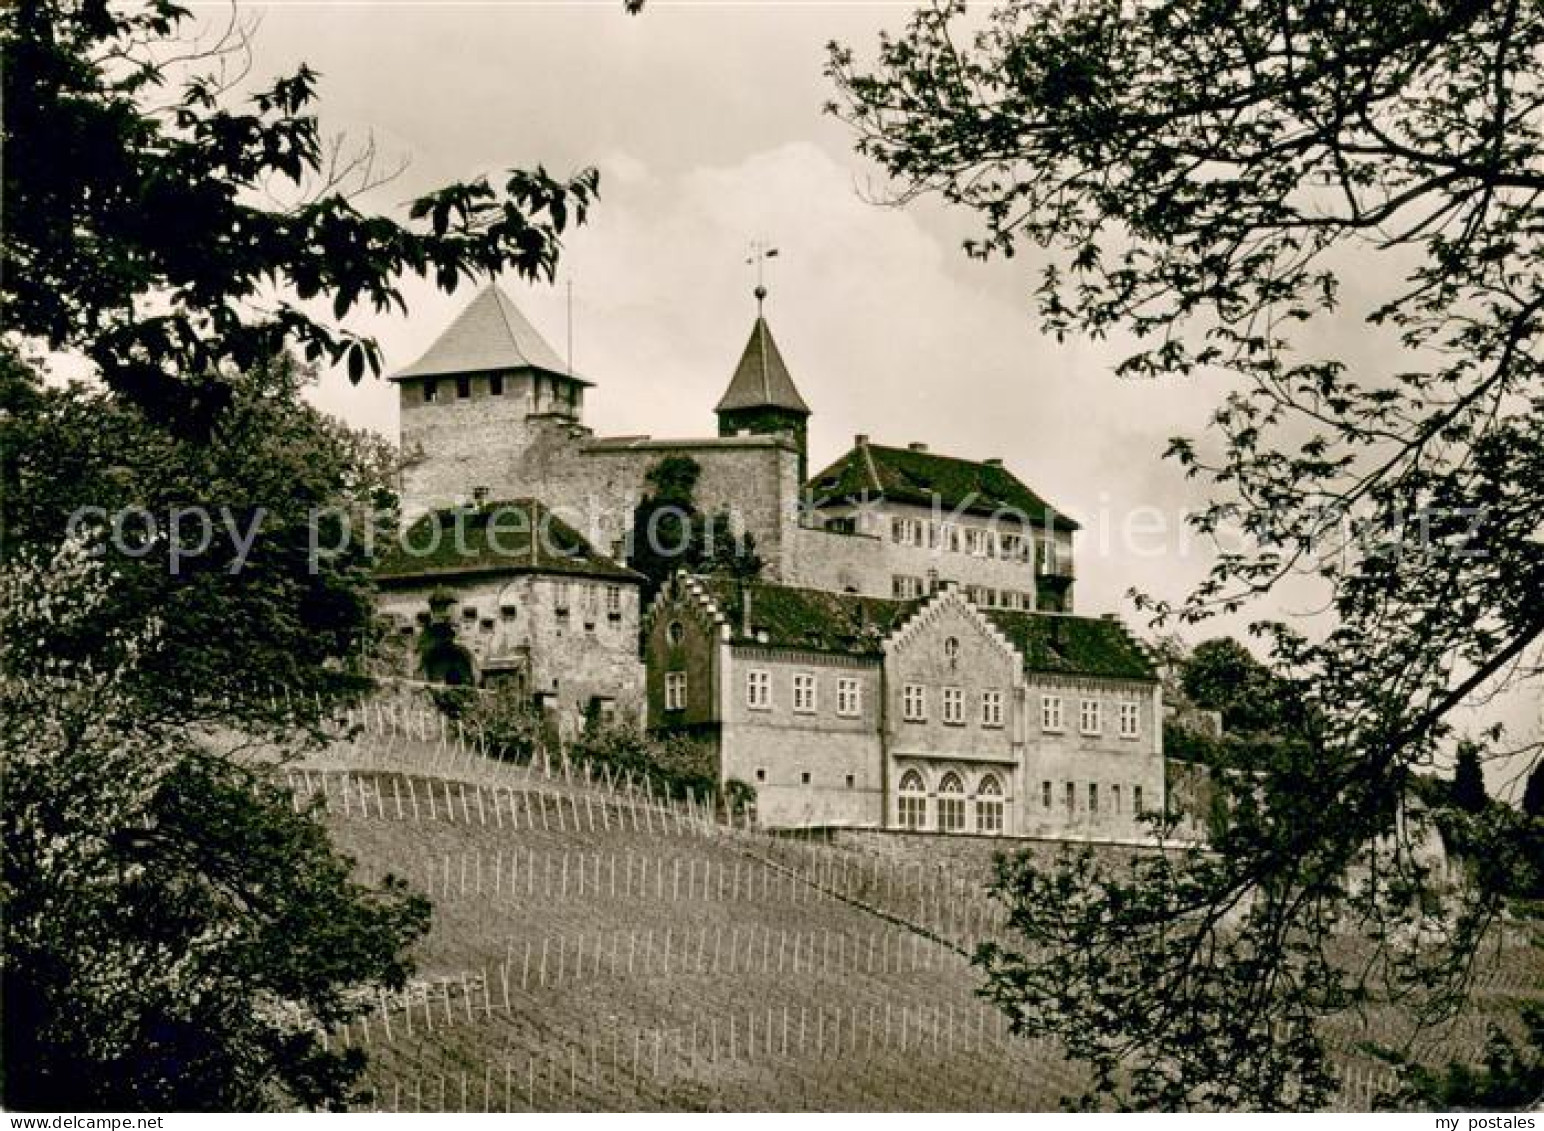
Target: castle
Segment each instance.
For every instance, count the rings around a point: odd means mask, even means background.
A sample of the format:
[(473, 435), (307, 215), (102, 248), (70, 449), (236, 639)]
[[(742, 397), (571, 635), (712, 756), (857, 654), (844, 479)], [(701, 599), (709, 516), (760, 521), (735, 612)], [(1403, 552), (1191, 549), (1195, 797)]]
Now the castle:
[[(820, 472), (808, 473), (809, 409), (760, 309), (717, 409), (718, 435), (692, 438), (597, 437), (582, 422), (590, 383), (570, 370), (504, 293), (492, 285), (480, 292), (421, 358), (392, 376), (400, 394), (404, 547), (379, 566), (382, 611), (417, 648), (408, 662), (422, 679), (507, 685), (549, 714), (559, 734), (609, 719), (638, 719), (651, 729), (691, 735), (712, 748), (721, 778), (755, 786), (758, 818), (769, 826), (845, 825), (982, 834), (1133, 838), (1143, 835), (1136, 814), (1163, 805), (1162, 704), (1157, 674), (1145, 651), (1116, 620), (1074, 615), (1073, 521), (1036, 494), (996, 458), (973, 460), (931, 453), (925, 445), (883, 446), (863, 435)], [(643, 578), (624, 564), (636, 504), (649, 490), (649, 474), (671, 456), (698, 469), (694, 503), (704, 513), (725, 513), (753, 539), (763, 566), (755, 580), (679, 574), (642, 608)]]

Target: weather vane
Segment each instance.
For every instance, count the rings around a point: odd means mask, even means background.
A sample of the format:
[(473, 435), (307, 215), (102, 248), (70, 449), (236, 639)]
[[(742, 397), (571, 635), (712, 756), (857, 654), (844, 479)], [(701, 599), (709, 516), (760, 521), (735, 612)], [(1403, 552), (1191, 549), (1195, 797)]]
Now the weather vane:
[(751, 254), (745, 261), (748, 266), (754, 264), (756, 271), (756, 284), (754, 294), (758, 304), (758, 315), (760, 315), (762, 304), (768, 292), (764, 284), (764, 268), (766, 260), (777, 257), (780, 251), (763, 240), (752, 242), (750, 246)]

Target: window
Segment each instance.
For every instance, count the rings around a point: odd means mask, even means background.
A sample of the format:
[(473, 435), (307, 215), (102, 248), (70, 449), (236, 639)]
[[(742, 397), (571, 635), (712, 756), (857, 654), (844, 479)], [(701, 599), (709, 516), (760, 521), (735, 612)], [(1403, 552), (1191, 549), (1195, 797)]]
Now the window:
[(926, 688), (920, 684), (906, 684), (903, 691), (903, 721), (918, 722), (925, 721), (927, 717)]
[(755, 772), (756, 781), (763, 784), (766, 780), (766, 769), (763, 767), (758, 767)]
[(1090, 783), (1088, 789), (1088, 808), (1090, 813), (1097, 813), (1099, 808), (1099, 800), (1098, 787), (1097, 783)]
[(941, 543), (951, 552), (960, 552), (961, 544), (960, 529), (953, 525), (946, 525), (941, 532)]
[(987, 727), (1001, 727), (1003, 723), (1003, 693), (999, 690), (985, 690), (982, 694), (982, 726)]
[(666, 631), (666, 637), (669, 644), (673, 646), (679, 646), (684, 639), (685, 632), (683, 623), (678, 620), (670, 622), (667, 626)]
[(978, 832), (993, 834), (1002, 832), (1004, 807), (1001, 786), (996, 777), (990, 774), (983, 777), (977, 789), (976, 808), (976, 828)]
[(1121, 787), (1117, 784), (1110, 786), (1111, 807), (1111, 811), (1117, 814), (1121, 812)]
[(914, 599), (921, 596), (924, 590), (924, 583), (922, 578), (908, 575), (894, 575), (892, 581), (892, 588), (893, 596), (897, 599)]
[(457, 399), (469, 399), (471, 395), (471, 381), (469, 376), (457, 376), (455, 380), (456, 393)]
[(1076, 808), (1076, 801), (1075, 784), (1071, 782), (1067, 782), (1065, 786), (1065, 805), (1068, 813), (1073, 813)]
[(432, 403), (436, 402), (438, 395), (438, 382), (433, 379), (424, 380), (423, 387), (423, 401), (426, 403)]
[(499, 373), (490, 374), (489, 381), (489, 392), (490, 396), (502, 396), (503, 392), (503, 374)]
[(845, 782), (846, 788), (851, 789), (855, 787), (855, 775), (851, 773), (845, 774)]
[(960, 645), (959, 640), (955, 637), (951, 636), (944, 641), (943, 650), (945, 658), (952, 666), (957, 663), (960, 650)]
[(800, 775), (801, 784), (806, 785), (811, 784), (811, 773), (808, 771), (802, 771)]
[(941, 780), (938, 789), (938, 828), (943, 831), (963, 831), (965, 827), (965, 802), (962, 783), (955, 773), (948, 773)]
[(686, 703), (686, 672), (666, 672), (664, 689), (665, 693), (665, 711), (680, 711), (685, 709)]
[(1085, 735), (1096, 735), (1102, 732), (1102, 721), (1101, 704), (1097, 699), (1085, 699), (1080, 701), (1080, 732)]
[(1047, 810), (1052, 809), (1052, 784), (1049, 780), (1042, 783), (1042, 798), (1043, 808)]
[(793, 677), (793, 709), (794, 713), (809, 714), (816, 713), (816, 681), (814, 675), (806, 673), (796, 673)]
[(1119, 733), (1122, 738), (1133, 739), (1139, 737), (1139, 705), (1134, 702), (1121, 702), (1119, 713)]
[(1005, 590), (1002, 595), (1003, 603), (1004, 607), (1011, 610), (1017, 610), (1023, 607), (1022, 595), (1019, 591)]
[(747, 672), (746, 694), (748, 708), (755, 710), (770, 710), (772, 706), (770, 672), (763, 670), (751, 670)]
[(1015, 561), (1021, 561), (1026, 560), (1026, 544), (1023, 534), (1005, 533), (1001, 535), (1001, 554), (1003, 558)]
[(500, 604), (500, 617), (506, 621), (512, 621), (518, 618), (518, 606), (508, 599)]
[(1063, 710), (1063, 702), (1061, 696), (1043, 695), (1041, 699), (1042, 715), (1042, 730), (1049, 732), (1060, 732), (1064, 729)]
[(892, 538), (896, 543), (908, 546), (924, 546), (927, 542), (927, 536), (925, 524), (919, 519), (897, 518), (892, 520)]
[(1143, 788), (1139, 785), (1133, 786), (1133, 795), (1132, 804), (1134, 813), (1140, 815), (1143, 811)]
[(620, 585), (607, 585), (605, 593), (605, 603), (608, 616), (612, 619), (620, 619), (622, 612), (622, 591)]
[(925, 827), (927, 802), (921, 777), (914, 771), (907, 771), (901, 779), (899, 787), (900, 794), (899, 798), (898, 815), (900, 827), (907, 829), (920, 829)]
[(965, 533), (965, 552), (973, 556), (983, 557), (988, 556), (988, 531), (976, 528), (966, 528)]
[(963, 725), (965, 720), (964, 715), (964, 697), (963, 690), (958, 687), (944, 687), (942, 694), (942, 718), (944, 723), (950, 725)]
[(861, 692), (859, 679), (843, 676), (837, 680), (837, 715), (844, 717), (858, 717), (861, 713)]
[(570, 586), (567, 581), (554, 582), (553, 589), (555, 610), (560, 615), (567, 615), (570, 605)]
[(465, 606), (462, 610), (463, 619), (468, 622), (475, 622), (478, 618), (478, 611), (475, 606)]

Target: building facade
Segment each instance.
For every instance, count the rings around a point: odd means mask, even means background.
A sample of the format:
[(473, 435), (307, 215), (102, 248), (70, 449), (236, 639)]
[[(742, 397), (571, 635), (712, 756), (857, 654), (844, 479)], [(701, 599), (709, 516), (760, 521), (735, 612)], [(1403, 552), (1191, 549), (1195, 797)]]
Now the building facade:
[(953, 584), (922, 598), (894, 599), (723, 578), (679, 575), (645, 614), (644, 645), (649, 720), (656, 729), (693, 735), (714, 750), (721, 779), (754, 785), (761, 822), (773, 827), (846, 826), (971, 834), (1133, 840), (1146, 835), (1139, 816), (1164, 805), (1160, 691), (1153, 665), (1139, 644), (1114, 620), (977, 607)]
[(451, 684), (510, 688), (548, 716), (556, 734), (567, 738), (593, 722), (642, 720), (643, 672), (638, 650), (641, 576), (592, 549), (584, 539), (535, 500), (513, 500), (429, 512), (413, 522), (376, 567), (380, 612), (392, 633), (392, 658), (400, 674)]

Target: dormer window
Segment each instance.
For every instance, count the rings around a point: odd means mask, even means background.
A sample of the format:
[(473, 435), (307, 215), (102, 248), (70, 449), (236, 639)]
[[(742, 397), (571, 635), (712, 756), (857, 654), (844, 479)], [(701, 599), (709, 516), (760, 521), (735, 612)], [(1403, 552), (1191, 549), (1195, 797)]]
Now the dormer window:
[(458, 376), (455, 380), (457, 399), (469, 399), (471, 395), (471, 380), (469, 376)]
[(503, 396), (503, 374), (499, 373), (490, 374), (489, 381), (489, 396)]

